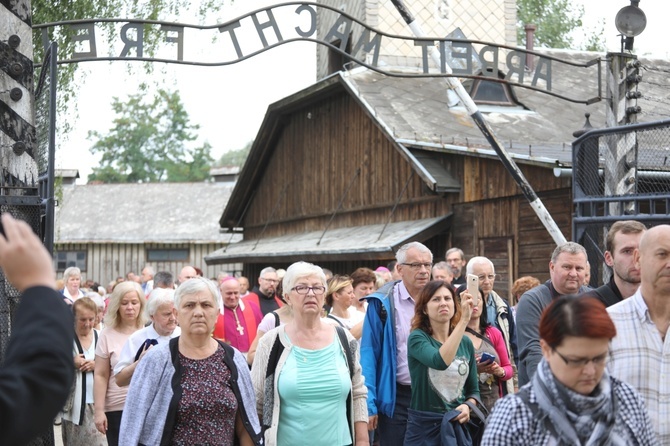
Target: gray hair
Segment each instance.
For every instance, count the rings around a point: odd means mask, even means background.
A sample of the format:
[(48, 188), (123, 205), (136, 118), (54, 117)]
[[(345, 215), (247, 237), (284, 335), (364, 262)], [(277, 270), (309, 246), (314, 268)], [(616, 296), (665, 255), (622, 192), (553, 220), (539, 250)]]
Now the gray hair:
[(275, 273), (277, 272), (275, 268), (271, 267), (267, 267), (263, 269), (262, 269), (259, 275), (261, 278), (266, 274), (269, 273)]
[(174, 304), (175, 300), (174, 299), (175, 291), (171, 289), (156, 288), (151, 291), (147, 304), (146, 308), (147, 316), (153, 316), (156, 312), (159, 307), (166, 304)]
[(176, 308), (180, 308), (181, 300), (183, 296), (197, 294), (204, 291), (208, 291), (210, 294), (217, 310), (221, 309), (217, 295), (217, 287), (211, 280), (200, 277), (194, 277), (182, 283), (177, 289), (174, 295), (174, 303)]
[(575, 242), (567, 242), (563, 244), (556, 247), (553, 252), (551, 258), (551, 263), (556, 263), (557, 259), (560, 254), (565, 253), (572, 255), (580, 254), (584, 254), (585, 257), (588, 257), (586, 250), (583, 246)]
[(87, 292), (85, 296), (89, 298), (95, 303), (98, 308), (104, 308), (105, 306), (104, 300), (100, 294), (95, 292)]
[(67, 281), (71, 276), (78, 275), (81, 279), (81, 271), (78, 267), (72, 266), (73, 267), (68, 267), (63, 273), (63, 281), (67, 282)]
[(465, 258), (463, 250), (459, 248), (455, 247), (448, 249), (445, 254), (445, 260), (450, 254), (454, 253), (458, 253), (460, 256), (461, 260), (464, 260)]
[(170, 272), (164, 271), (158, 271), (154, 276), (154, 288), (160, 288), (162, 287), (169, 288), (174, 286), (174, 280), (173, 276)]
[(142, 271), (147, 270), (147, 273), (153, 277), (155, 275), (155, 271), (153, 267), (150, 265), (146, 265)]
[(443, 261), (439, 261), (441, 262), (437, 262), (433, 267), (433, 269), (439, 269), (437, 270), (447, 271), (451, 274), (452, 274), (451, 270), (447, 262)]
[(415, 242), (411, 242), (404, 245), (400, 247), (396, 253), (396, 259), (399, 264), (406, 263), (407, 255), (407, 251), (412, 248), (416, 249), (421, 253), (426, 253), (430, 254), (432, 263), (433, 258), (433, 254), (426, 246), (419, 242)]
[(323, 286), (327, 288), (327, 283), (325, 275), (321, 267), (304, 261), (300, 261), (295, 263), (294, 263), (288, 267), (282, 281), (283, 291), (284, 295), (287, 295), (299, 279), (311, 276), (318, 276), (322, 282)]
[(495, 274), (495, 268), (491, 260), (486, 257), (482, 256), (476, 256), (471, 258), (468, 262), (466, 266), (466, 274), (473, 274), (473, 269), (474, 265), (479, 264), (483, 264), (488, 265), (492, 268), (492, 273)]

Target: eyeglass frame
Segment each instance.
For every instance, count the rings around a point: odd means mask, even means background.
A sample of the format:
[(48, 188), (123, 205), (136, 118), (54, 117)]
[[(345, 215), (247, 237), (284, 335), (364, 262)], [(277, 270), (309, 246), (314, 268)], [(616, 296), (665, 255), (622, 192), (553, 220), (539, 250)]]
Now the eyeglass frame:
[(431, 271), (434, 264), (433, 262), (425, 262), (427, 263), (419, 262), (415, 262), (413, 263), (401, 263), (401, 265), (407, 266), (411, 269), (416, 270), (420, 270), (422, 266), (423, 267), (430, 271)]
[(604, 366), (606, 363), (610, 353), (609, 351), (605, 353), (592, 358), (588, 358), (572, 359), (566, 357), (562, 354), (555, 348), (552, 348), (553, 352), (554, 352), (565, 362), (566, 366), (575, 369), (581, 369), (585, 367), (590, 363), (593, 363), (594, 366)]
[(260, 279), (264, 281), (278, 284), (280, 281), (277, 279), (270, 279), (261, 277)]
[[(325, 286), (321, 285), (313, 286), (301, 285), (297, 285), (292, 288), (291, 287), (291, 291), (295, 291), (297, 294), (304, 295), (308, 295), (310, 290), (311, 290), (313, 294), (317, 296), (325, 294), (327, 289)], [(306, 291), (304, 293), (298, 290), (302, 289)], [(318, 289), (322, 290), (319, 292), (317, 292), (317, 288)]]

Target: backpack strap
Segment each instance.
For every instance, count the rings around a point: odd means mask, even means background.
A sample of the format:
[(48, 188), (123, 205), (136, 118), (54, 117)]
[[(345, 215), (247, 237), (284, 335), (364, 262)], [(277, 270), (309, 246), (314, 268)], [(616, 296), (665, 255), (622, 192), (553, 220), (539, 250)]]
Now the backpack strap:
[(490, 345), (495, 348), (495, 347), (492, 341), (488, 338), (482, 334), (477, 332), (472, 329), (468, 327), (466, 327), (466, 331), (471, 334), (479, 338)]
[(275, 321), (275, 328), (280, 326), (280, 320), (279, 316), (276, 311), (272, 311), (271, 313), (273, 314)]
[(280, 340), (279, 335), (277, 335), (273, 344), (269, 357), (266, 372), (266, 378), (274, 374), (280, 357), (283, 352), (284, 347)]
[(349, 371), (350, 375), (350, 378), (353, 378), (354, 371), (353, 364), (353, 356), (346, 334), (345, 329), (336, 325), (336, 329), (339, 339), (340, 343), (344, 350)]
[(327, 317), (337, 322), (340, 327), (344, 328), (344, 326), (340, 320), (335, 317), (331, 314), (328, 314)]

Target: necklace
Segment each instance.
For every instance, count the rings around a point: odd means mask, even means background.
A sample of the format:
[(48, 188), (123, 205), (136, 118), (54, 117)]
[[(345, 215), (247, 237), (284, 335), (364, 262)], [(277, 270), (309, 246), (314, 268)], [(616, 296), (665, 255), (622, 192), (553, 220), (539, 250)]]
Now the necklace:
[(238, 316), (236, 312), (237, 308), (239, 308), (239, 304), (234, 310), (232, 310), (236, 323), (237, 326), (236, 329), (239, 333), (240, 335), (244, 335), (244, 328), (240, 323)]

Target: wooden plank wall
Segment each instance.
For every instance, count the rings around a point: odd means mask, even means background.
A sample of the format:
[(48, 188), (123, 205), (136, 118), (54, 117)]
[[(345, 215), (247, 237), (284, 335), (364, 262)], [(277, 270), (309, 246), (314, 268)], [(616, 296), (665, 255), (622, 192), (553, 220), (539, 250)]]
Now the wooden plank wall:
[[(139, 274), (146, 264), (146, 249), (189, 249), (189, 260), (185, 262), (151, 262), (152, 266), (158, 271), (169, 271), (176, 278), (182, 268), (187, 265), (199, 267), (207, 277), (215, 277), (221, 270), (233, 274), (239, 274), (242, 270), (242, 263), (207, 266), (203, 257), (220, 248), (222, 244), (123, 244), (107, 243), (103, 244), (85, 243), (83, 244), (56, 244), (55, 251), (87, 251), (87, 270), (81, 273), (84, 281), (90, 279), (94, 280), (101, 284), (106, 284), (120, 276), (124, 276), (131, 271)], [(62, 271), (58, 271), (58, 277), (62, 277)]]
[(323, 229), (342, 201), (342, 206), (330, 227), (348, 227), (386, 222), (392, 207), (407, 184), (407, 188), (391, 221), (411, 220), (447, 214), (450, 203), (438, 195), (426, 194), (424, 184), (392, 144), (367, 116), (349, 95), (339, 95), (315, 105), (308, 106), (291, 115), (287, 120), (268, 166), (244, 220), (245, 238), (269, 237), (287, 233), (297, 233)]

